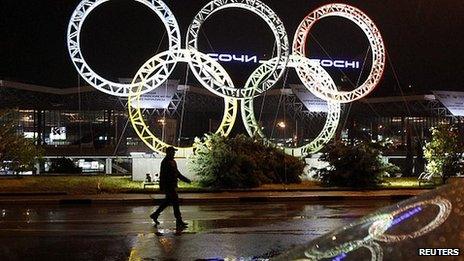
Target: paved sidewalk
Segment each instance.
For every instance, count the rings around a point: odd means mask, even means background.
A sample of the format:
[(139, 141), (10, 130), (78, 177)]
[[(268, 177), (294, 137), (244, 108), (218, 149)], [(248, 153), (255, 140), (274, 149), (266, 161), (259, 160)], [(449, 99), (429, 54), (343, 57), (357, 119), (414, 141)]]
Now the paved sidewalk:
[[(431, 190), (428, 189), (402, 189), (400, 190), (382, 190), (360, 191), (269, 191), (231, 192), (209, 193), (180, 193), (182, 204), (191, 205), (206, 203), (213, 203), (252, 202), (270, 202), (301, 201), (343, 200), (366, 200), (370, 199), (375, 200), (389, 200), (387, 199), (397, 200), (406, 199)], [(6, 205), (19, 204), (23, 205), (32, 204), (36, 205), (39, 204), (153, 204), (153, 200), (158, 201), (164, 197), (162, 194), (109, 194), (87, 195), (29, 195), (6, 195), (0, 196), (0, 205)]]

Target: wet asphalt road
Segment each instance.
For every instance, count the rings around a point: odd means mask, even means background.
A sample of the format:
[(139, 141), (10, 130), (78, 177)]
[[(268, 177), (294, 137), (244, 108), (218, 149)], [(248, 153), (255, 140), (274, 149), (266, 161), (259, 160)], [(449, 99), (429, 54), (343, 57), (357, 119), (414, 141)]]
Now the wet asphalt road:
[(0, 260), (164, 260), (184, 260), (236, 258), (264, 258), (273, 256), (296, 245), (307, 242), (336, 228), (346, 224), (381, 207), (395, 203), (391, 201), (340, 201), (309, 203), (300, 202), (286, 203), (260, 203), (218, 204), (191, 206), (181, 206), (184, 219), (190, 226), (182, 231), (176, 231), (172, 208), (168, 208), (160, 217), (161, 224), (156, 229), (148, 217), (152, 210), (153, 206), (121, 206), (115, 205), (99, 206), (0, 206)]

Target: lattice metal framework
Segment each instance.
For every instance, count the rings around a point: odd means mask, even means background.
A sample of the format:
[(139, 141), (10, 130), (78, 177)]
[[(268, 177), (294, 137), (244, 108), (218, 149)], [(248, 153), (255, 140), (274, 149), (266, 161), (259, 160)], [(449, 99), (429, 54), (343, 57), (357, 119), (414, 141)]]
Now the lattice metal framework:
[[(328, 107), (327, 120), (320, 134), (311, 142), (300, 147), (296, 148), (284, 147), (284, 151), (290, 155), (299, 156), (305, 156), (318, 151), (328, 142), (334, 137), (339, 121), (341, 113), (340, 103), (333, 102), (329, 102)], [(299, 56), (292, 55), (288, 64), (288, 67), (292, 68), (303, 67), (306, 72), (306, 77), (304, 83), (308, 88), (314, 85), (324, 84), (323, 88), (332, 90), (336, 90), (335, 84), (328, 74), (316, 63), (312, 63), (309, 59)], [(256, 119), (254, 113), (254, 104), (253, 99), (244, 99), (241, 104), (241, 109), (243, 122), (248, 133), (252, 137), (259, 137), (271, 144), (273, 143), (267, 139), (262, 131), (262, 128)], [(261, 67), (255, 70), (249, 80), (256, 74), (267, 74)], [(262, 67), (267, 68), (264, 64)]]
[[(87, 63), (82, 53), (80, 46), (80, 40), (82, 27), (86, 19), (91, 12), (100, 5), (110, 0), (83, 0), (77, 7), (73, 13), (68, 26), (67, 37), (68, 50), (72, 61), (78, 72), (83, 79), (92, 86), (97, 89), (108, 94), (116, 96), (125, 97), (129, 95), (130, 90), (138, 88), (137, 84), (123, 84), (111, 81), (106, 79), (95, 72), (91, 68)], [(163, 23), (167, 31), (168, 38), (169, 50), (179, 50), (181, 46), (180, 38), (181, 39), (179, 26), (174, 15), (162, 0), (133, 0), (146, 6), (156, 13)], [(175, 67), (175, 63), (169, 65), (150, 77), (140, 91), (142, 94), (150, 91), (166, 81)]]
[[(213, 91), (216, 94), (223, 97), (229, 97), (241, 99), (255, 97), (272, 88), (283, 75), (288, 61), (289, 51), (289, 44), (286, 30), (282, 22), (275, 12), (269, 7), (260, 1), (238, 0), (213, 0), (202, 8), (195, 17), (189, 27), (186, 40), (188, 49), (198, 50), (198, 38), (201, 27), (208, 18), (215, 13), (221, 10), (232, 8), (244, 9), (252, 12), (264, 20), (268, 25), (274, 34), (276, 42), (276, 58), (271, 62), (267, 63), (265, 68), (266, 74), (259, 74), (260, 78), (253, 77), (244, 88), (235, 88), (232, 86), (216, 86)], [(195, 68), (191, 69), (195, 72)]]
[[(363, 98), (373, 91), (382, 78), (385, 67), (385, 48), (382, 37), (380, 32), (372, 20), (360, 10), (352, 6), (344, 4), (330, 4), (321, 7), (315, 10), (305, 17), (296, 31), (293, 43), (293, 53), (297, 55), (306, 56), (306, 46), (308, 34), (316, 22), (327, 17), (340, 17), (348, 19), (360, 27), (365, 34), (370, 44), (372, 52), (372, 67), (369, 75), (365, 82), (352, 91), (344, 92), (336, 90), (330, 90), (322, 88), (323, 85), (314, 85), (311, 91), (318, 97), (325, 100), (329, 100), (342, 103), (348, 103)], [(305, 75), (305, 71), (300, 68), (297, 68), (298, 75), (303, 82)]]
[[(282, 77), (287, 67), (295, 68), (303, 84), (318, 97), (329, 102), (329, 111), (324, 128), (314, 141), (299, 148), (284, 148), (287, 153), (297, 156), (304, 156), (318, 151), (334, 136), (340, 117), (340, 103), (346, 103), (362, 98), (371, 92), (379, 82), (385, 66), (385, 49), (379, 30), (367, 15), (352, 6), (341, 4), (326, 5), (309, 14), (300, 25), (295, 35), (293, 46), (293, 55), (289, 55), (289, 45), (286, 30), (281, 20), (272, 9), (259, 0), (213, 0), (200, 10), (190, 25), (186, 39), (186, 49), (181, 49), (180, 31), (175, 17), (165, 3), (160, 0), (133, 0), (145, 5), (157, 14), (167, 30), (169, 49), (152, 57), (140, 68), (131, 84), (116, 83), (103, 78), (93, 71), (86, 62), (80, 50), (80, 37), (82, 26), (87, 16), (96, 8), (109, 0), (83, 0), (74, 11), (69, 24), (67, 34), (68, 51), (75, 66), (81, 76), (91, 85), (101, 91), (114, 96), (128, 97), (128, 105), (129, 115), (136, 133), (152, 150), (162, 153), (169, 144), (162, 142), (150, 131), (144, 121), (144, 112), (140, 107), (140, 96), (158, 87), (168, 79), (178, 62), (186, 62), (200, 84), (208, 90), (224, 99), (225, 107), (224, 116), (217, 133), (227, 136), (231, 131), (237, 115), (238, 101), (242, 99), (242, 115), (249, 135), (265, 138), (254, 116), (253, 109), (253, 98), (272, 88)], [(271, 29), (275, 37), (276, 57), (262, 64), (248, 79), (244, 88), (236, 88), (227, 72), (221, 65), (206, 55), (198, 51), (198, 37), (202, 24), (214, 13), (229, 8), (236, 8), (250, 11), (262, 18)], [(351, 92), (339, 92), (332, 79), (322, 67), (309, 61), (305, 56), (306, 39), (309, 32), (316, 21), (328, 16), (337, 16), (346, 18), (358, 25), (365, 33), (371, 46), (373, 65), (368, 80)], [(173, 113), (178, 109), (182, 96), (169, 106)], [(193, 148), (179, 148), (181, 156), (192, 154)]]
[[(204, 54), (195, 51), (179, 50), (174, 52), (170, 51), (161, 53), (148, 60), (140, 69), (135, 76), (133, 81), (139, 88), (130, 93), (128, 100), (129, 115), (133, 128), (144, 143), (154, 151), (164, 153), (165, 149), (174, 144), (168, 144), (159, 139), (149, 128), (144, 119), (142, 111), (139, 106), (141, 93), (138, 89), (143, 88), (146, 80), (150, 78), (151, 73), (156, 73), (157, 69), (163, 67), (167, 64), (177, 62), (184, 62), (189, 63), (191, 67), (202, 68), (198, 72), (198, 77), (201, 81), (202, 85), (209, 88), (217, 84), (233, 86), (232, 80), (221, 66), (211, 58)], [(238, 103), (236, 99), (228, 98), (224, 98), (225, 107), (222, 121), (216, 133), (227, 136), (232, 129), (237, 115), (238, 107)], [(193, 153), (193, 147), (178, 147), (178, 155), (186, 157)]]

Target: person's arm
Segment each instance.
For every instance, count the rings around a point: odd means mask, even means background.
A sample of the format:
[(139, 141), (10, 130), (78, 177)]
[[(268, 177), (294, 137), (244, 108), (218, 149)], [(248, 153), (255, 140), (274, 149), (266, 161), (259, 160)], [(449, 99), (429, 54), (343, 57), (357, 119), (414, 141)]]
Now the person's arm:
[(178, 173), (178, 178), (182, 181), (186, 182), (187, 183), (191, 183), (192, 181), (186, 177), (184, 176), (179, 172)]
[(176, 173), (177, 173), (177, 177), (178, 179), (187, 183), (191, 183), (191, 180), (186, 177), (180, 173), (180, 172), (177, 167), (177, 165), (175, 161), (172, 162), (174, 162), (173, 166), (174, 165)]

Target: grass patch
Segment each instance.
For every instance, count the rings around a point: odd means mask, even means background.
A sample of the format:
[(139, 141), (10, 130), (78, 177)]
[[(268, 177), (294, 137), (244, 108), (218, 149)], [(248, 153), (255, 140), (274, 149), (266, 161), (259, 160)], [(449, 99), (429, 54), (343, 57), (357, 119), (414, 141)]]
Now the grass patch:
[(301, 183), (297, 184), (265, 184), (258, 188), (256, 189), (259, 190), (284, 190), (288, 189), (295, 190), (316, 189), (318, 189), (322, 188), (322, 186), (320, 182), (316, 181), (302, 181)]
[[(143, 189), (143, 182), (132, 181), (130, 176), (119, 177), (109, 176), (27, 176), (18, 178), (0, 178), (0, 194), (5, 193), (64, 192), (70, 194), (81, 194), (118, 193), (153, 193), (158, 191), (158, 186), (151, 186)], [(424, 184), (420, 187), (417, 178), (386, 178), (379, 188), (409, 189), (410, 188), (428, 188), (433, 184)], [(318, 181), (304, 181), (300, 184), (268, 184), (252, 190), (303, 190), (319, 189), (323, 188)], [(208, 191), (208, 188), (202, 188), (197, 181), (190, 184), (179, 182), (179, 191), (188, 192), (197, 192)]]
[[(143, 182), (139, 181), (132, 181), (130, 176), (43, 176), (23, 176), (18, 178), (12, 177), (4, 178), (0, 178), (0, 193), (33, 193), (56, 192), (62, 192), (70, 194), (84, 194), (88, 195), (104, 193), (112, 194), (121, 193), (152, 193), (160, 191), (158, 185), (143, 188)], [(204, 190), (196, 181), (189, 184), (183, 182), (179, 182), (179, 190), (192, 192)]]
[(400, 178), (385, 178), (383, 179), (381, 184), (380, 185), (381, 188), (395, 188), (399, 189), (416, 188), (427, 188), (434, 187), (438, 185), (441, 185), (441, 180), (439, 179), (434, 179), (433, 182), (424, 182), (419, 185), (419, 180), (415, 177), (402, 177)]
[(87, 194), (110, 193), (125, 193), (139, 190), (143, 193), (142, 182), (137, 182), (131, 181), (130, 177), (89, 176), (35, 176), (33, 177), (29, 177), (0, 179), (0, 193), (31, 192), (65, 192), (69, 194)]

